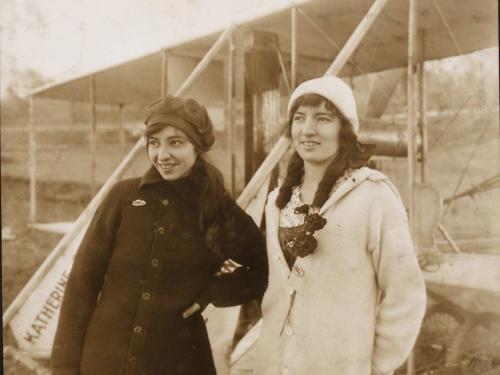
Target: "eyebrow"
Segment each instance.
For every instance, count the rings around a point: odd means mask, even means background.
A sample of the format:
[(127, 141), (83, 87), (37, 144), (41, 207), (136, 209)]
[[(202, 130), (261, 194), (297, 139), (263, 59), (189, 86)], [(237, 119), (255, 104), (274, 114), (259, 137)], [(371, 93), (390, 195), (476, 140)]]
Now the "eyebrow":
[[(189, 139), (185, 136), (180, 134), (176, 135), (174, 135), (166, 137), (165, 139), (168, 140), (185, 140)], [(151, 139), (160, 140), (160, 138), (156, 136), (152, 135), (147, 138)]]
[[(315, 114), (316, 116), (321, 115), (329, 115), (334, 116), (339, 115), (339, 113), (331, 111), (325, 111), (323, 112), (319, 112)], [(304, 114), (306, 113), (298, 110), (293, 114)]]

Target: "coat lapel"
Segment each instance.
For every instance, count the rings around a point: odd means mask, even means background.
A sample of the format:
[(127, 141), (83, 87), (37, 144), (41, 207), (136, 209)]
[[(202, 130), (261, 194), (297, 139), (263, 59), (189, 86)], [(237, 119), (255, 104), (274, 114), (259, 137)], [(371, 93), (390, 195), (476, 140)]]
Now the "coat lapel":
[(341, 184), (327, 200), (321, 208), (319, 213), (322, 215), (338, 201), (353, 189), (373, 174), (377, 174), (378, 172), (366, 167), (356, 170), (348, 180)]
[(273, 194), (273, 199), (270, 199), (266, 212), (266, 226), (268, 234), (268, 243), (270, 254), (273, 260), (278, 261), (280, 265), (281, 270), (284, 277), (285, 281), (287, 281), (289, 277), (291, 271), (287, 263), (282, 249), (279, 242), (278, 234), (279, 226), (280, 210), (275, 204), (275, 199), (277, 194)]

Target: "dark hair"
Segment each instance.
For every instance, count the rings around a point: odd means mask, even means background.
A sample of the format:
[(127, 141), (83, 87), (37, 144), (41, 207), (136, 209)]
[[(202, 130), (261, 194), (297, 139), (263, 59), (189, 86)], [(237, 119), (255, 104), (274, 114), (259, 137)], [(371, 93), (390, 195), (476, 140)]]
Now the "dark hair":
[[(234, 209), (236, 204), (224, 187), (224, 181), (221, 172), (205, 158), (205, 153), (186, 135), (195, 148), (197, 155), (196, 159), (189, 177), (198, 192), (198, 200), (197, 204), (199, 215), (198, 225), (205, 238), (205, 242), (211, 251), (220, 261), (226, 258), (222, 249), (232, 247), (235, 239), (234, 220)], [(167, 125), (161, 124), (155, 124), (145, 130), (145, 137), (147, 138), (163, 129)]]
[[(318, 106), (325, 102), (325, 108), (341, 117), (341, 127), (339, 131), (339, 146), (336, 154), (332, 162), (328, 165), (324, 175), (318, 186), (311, 206), (319, 208), (326, 202), (335, 183), (343, 174), (347, 168), (356, 169), (366, 165), (372, 154), (372, 149), (371, 145), (363, 145), (359, 143), (357, 137), (351, 124), (340, 112), (335, 105), (322, 96), (315, 94), (307, 94), (298, 98), (293, 105), (291, 109), (286, 130), (287, 136), (291, 137), (291, 128), (294, 115), (299, 106)], [(296, 151), (291, 157), (288, 165), (286, 177), (283, 184), (280, 188), (276, 201), (276, 207), (283, 209), (291, 198), (293, 187), (300, 185), (304, 172), (304, 162)]]
[(224, 187), (223, 177), (220, 171), (213, 165), (205, 159), (203, 155), (198, 155), (193, 167), (191, 177), (199, 192), (198, 197), (199, 223), (200, 230), (204, 234), (205, 242), (215, 256), (222, 260), (225, 259), (223, 248), (233, 248), (236, 237), (235, 230), (235, 219), (234, 215), (236, 204)]

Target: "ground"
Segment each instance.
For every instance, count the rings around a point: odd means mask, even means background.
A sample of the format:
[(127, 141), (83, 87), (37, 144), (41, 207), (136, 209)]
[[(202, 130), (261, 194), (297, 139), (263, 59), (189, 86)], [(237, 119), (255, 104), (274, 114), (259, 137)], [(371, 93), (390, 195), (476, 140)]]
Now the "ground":
[[(2, 304), (4, 310), (14, 299), (61, 237), (60, 235), (41, 232), (28, 226), (27, 221), (29, 206), (29, 193), (27, 181), (17, 178), (2, 178), (1, 184), (2, 204), (2, 228), (10, 227), (15, 236), (14, 240), (2, 241)], [(48, 222), (55, 221), (73, 221), (84, 207), (88, 188), (65, 184), (58, 187), (59, 192), (54, 191), (55, 186), (42, 185), (39, 190), (40, 197), (39, 208)], [(4, 363), (4, 374), (28, 375), (33, 373), (7, 359)], [(7, 329), (4, 333), (4, 345), (13, 345), (13, 339)], [(56, 202), (57, 196), (66, 198)]]

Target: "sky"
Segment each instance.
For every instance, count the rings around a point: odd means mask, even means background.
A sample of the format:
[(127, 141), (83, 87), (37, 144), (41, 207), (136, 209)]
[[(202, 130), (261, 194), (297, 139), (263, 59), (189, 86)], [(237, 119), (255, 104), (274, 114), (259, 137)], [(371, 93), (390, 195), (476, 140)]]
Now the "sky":
[[(14, 83), (20, 91), (24, 91), (30, 84), (19, 79), (19, 72), (27, 70), (35, 70), (47, 79), (60, 79), (114, 64), (130, 58), (156, 50), (172, 41), (192, 35), (196, 35), (203, 30), (217, 30), (238, 16), (275, 3), (290, 3), (290, 0), (34, 0), (0, 0), (0, 84), (3, 94), (6, 87)], [(449, 63), (451, 70), (460, 69), (461, 61)], [(487, 63), (493, 63), (493, 70), (498, 66), (498, 62), (488, 57)]]
[[(2, 90), (12, 82), (16, 72), (32, 69), (37, 71), (47, 78), (52, 79), (91, 70), (93, 68), (110, 65), (130, 57), (149, 52), (178, 38), (196, 34), (202, 30), (213, 29), (227, 24), (236, 16), (267, 4), (270, 0), (182, 0), (14, 0), (0, 0), (1, 53), (0, 60)], [(272, 2), (287, 2), (278, 0)]]

